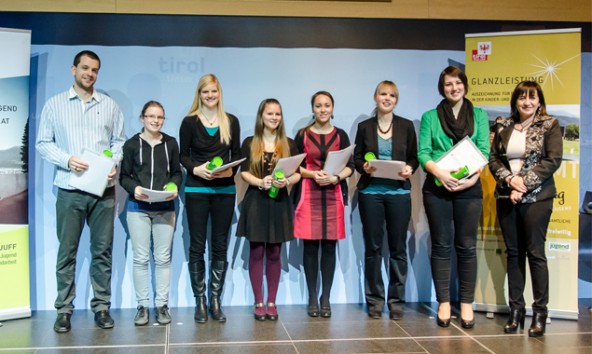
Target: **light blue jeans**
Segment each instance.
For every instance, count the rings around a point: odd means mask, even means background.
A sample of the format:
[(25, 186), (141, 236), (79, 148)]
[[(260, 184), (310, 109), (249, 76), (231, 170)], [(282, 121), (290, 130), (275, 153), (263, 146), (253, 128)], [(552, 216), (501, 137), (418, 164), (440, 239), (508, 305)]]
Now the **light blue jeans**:
[(168, 304), (168, 300), (170, 285), (170, 275), (171, 249), (174, 230), (175, 216), (174, 211), (155, 211), (151, 212), (127, 212), (127, 220), (133, 251), (133, 278), (137, 302), (139, 306), (149, 307), (149, 269), (151, 245), (151, 240), (153, 245), (153, 255), (155, 267), (155, 306), (160, 307)]

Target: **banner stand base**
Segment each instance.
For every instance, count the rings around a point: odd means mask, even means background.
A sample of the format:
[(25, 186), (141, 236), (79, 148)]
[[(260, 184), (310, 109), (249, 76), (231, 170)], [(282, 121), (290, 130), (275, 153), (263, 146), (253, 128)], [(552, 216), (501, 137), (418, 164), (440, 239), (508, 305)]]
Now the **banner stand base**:
[(1, 309), (0, 310), (0, 321), (15, 319), (26, 318), (31, 317), (31, 309), (28, 307), (23, 307), (19, 308)]

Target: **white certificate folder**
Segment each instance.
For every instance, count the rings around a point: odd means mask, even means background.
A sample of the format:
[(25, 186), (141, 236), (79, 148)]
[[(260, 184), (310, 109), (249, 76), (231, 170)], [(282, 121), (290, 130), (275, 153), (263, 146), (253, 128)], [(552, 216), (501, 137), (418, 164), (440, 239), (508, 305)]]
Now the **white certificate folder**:
[(70, 176), (69, 185), (79, 190), (101, 197), (103, 194), (108, 182), (108, 176), (111, 172), (115, 164), (112, 159), (107, 157), (102, 154), (86, 149), (84, 149), (80, 159), (90, 166), (87, 170), (79, 172), (72, 172)]
[(346, 166), (351, 157), (353, 151), (355, 147), (355, 144), (338, 151), (330, 151), (327, 155), (323, 169), (328, 175), (335, 175), (341, 172)]
[(467, 136), (460, 141), (454, 146), (436, 162), (439, 168), (446, 170), (455, 171), (465, 166), (469, 169), (469, 176), (471, 176), (486, 165), (487, 165), (488, 161), (483, 154), (469, 137)]
[(302, 153), (294, 156), (282, 158), (279, 159), (273, 172), (272, 175), (273, 176), (276, 170), (281, 170), (284, 172), (286, 177), (288, 177), (295, 173), (299, 168), (302, 162), (306, 155), (306, 153)]

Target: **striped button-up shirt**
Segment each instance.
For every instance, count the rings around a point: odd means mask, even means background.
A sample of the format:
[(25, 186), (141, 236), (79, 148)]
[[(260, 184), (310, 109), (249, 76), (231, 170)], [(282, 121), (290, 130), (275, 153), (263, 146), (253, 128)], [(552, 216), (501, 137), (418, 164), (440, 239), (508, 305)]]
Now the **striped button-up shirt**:
[[(124, 116), (115, 101), (108, 96), (94, 90), (92, 97), (85, 104), (72, 87), (67, 91), (63, 92), (49, 99), (42, 110), (36, 142), (36, 148), (44, 159), (58, 167), (54, 182), (57, 187), (65, 189), (74, 189), (69, 184), (71, 171), (67, 163), (71, 156), (80, 156), (85, 148), (98, 153), (108, 149), (112, 151), (114, 163), (118, 163), (122, 157), (122, 147), (125, 141), (124, 122)], [(107, 186), (113, 186), (115, 180), (111, 180)]]

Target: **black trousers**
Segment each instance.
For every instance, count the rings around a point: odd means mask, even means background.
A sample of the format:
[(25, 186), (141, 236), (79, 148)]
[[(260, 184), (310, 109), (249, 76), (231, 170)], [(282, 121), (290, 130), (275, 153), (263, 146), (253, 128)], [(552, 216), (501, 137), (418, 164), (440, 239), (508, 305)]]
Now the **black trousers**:
[(549, 278), (545, 248), (546, 235), (553, 207), (553, 200), (549, 199), (533, 203), (519, 204), (513, 205), (509, 199), (497, 199), (497, 213), (506, 246), (509, 295), (509, 304), (512, 309), (519, 309), (525, 307), (524, 293), (526, 272), (525, 268), (527, 256), (531, 277), (534, 301), (532, 305), (533, 312), (546, 312), (549, 295)]
[(405, 286), (407, 275), (407, 250), (406, 246), (407, 236), (407, 231), (411, 214), (411, 194), (395, 195), (365, 194), (359, 192), (359, 210), (362, 223), (365, 248), (365, 297), (369, 309), (381, 311), (385, 301), (385, 289), (382, 277), (384, 226), (386, 220), (387, 239), (389, 252), (388, 267), (389, 282), (388, 287), (387, 302), (390, 310), (396, 303), (401, 303), (405, 301)]
[(227, 250), (228, 236), (234, 213), (235, 202), (236, 194), (186, 193), (185, 207), (190, 236), (189, 259), (190, 264), (200, 261), (204, 261), (204, 255), (206, 246), (208, 218), (211, 217), (211, 261), (227, 261)]
[(424, 190), (423, 196), (425, 210), (428, 221), (432, 246), (430, 259), (432, 274), (438, 302), (450, 302), (451, 255), (453, 244), (456, 252), (459, 283), (459, 294), (461, 303), (473, 303), (474, 297), (477, 271), (476, 244), (477, 234), (482, 208), (482, 198), (459, 198), (438, 195)]

